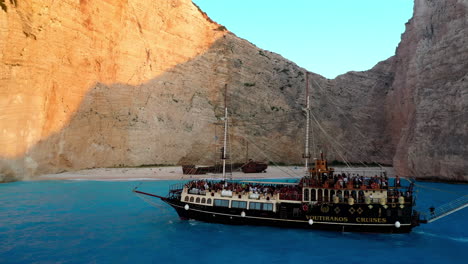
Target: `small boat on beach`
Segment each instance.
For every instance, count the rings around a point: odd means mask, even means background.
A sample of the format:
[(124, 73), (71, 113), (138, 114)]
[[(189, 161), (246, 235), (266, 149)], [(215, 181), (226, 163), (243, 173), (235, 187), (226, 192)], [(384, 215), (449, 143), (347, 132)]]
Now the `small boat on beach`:
[(250, 160), (249, 161), (241, 166), (241, 168), (242, 172), (247, 173), (255, 173), (266, 172), (266, 170), (268, 167), (267, 163)]
[[(209, 173), (219, 173), (223, 171), (223, 167), (220, 163), (212, 166), (206, 166), (186, 165), (182, 165), (182, 170), (184, 175), (201, 175)], [(230, 164), (226, 165), (225, 171), (228, 172), (237, 171), (235, 170), (239, 170), (246, 164), (238, 163), (232, 163), (234, 164)], [(257, 171), (260, 172), (262, 171)]]

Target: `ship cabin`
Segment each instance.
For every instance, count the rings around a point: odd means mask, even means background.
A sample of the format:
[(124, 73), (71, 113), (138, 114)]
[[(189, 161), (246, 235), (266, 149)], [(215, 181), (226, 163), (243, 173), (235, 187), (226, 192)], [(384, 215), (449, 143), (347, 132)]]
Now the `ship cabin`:
[(210, 206), (232, 208), (251, 210), (277, 212), (277, 204), (284, 202), (290, 202), (301, 203), (302, 196), (300, 187), (299, 189), (296, 183), (259, 182), (254, 181), (232, 182), (201, 180), (196, 180), (186, 183), (183, 188), (171, 187), (174, 193), (181, 189), (180, 196), (181, 201), (190, 204), (194, 204), (200, 206)]
[[(388, 204), (394, 207), (397, 205), (412, 205), (413, 201), (413, 183), (406, 187), (401, 185), (401, 180), (397, 175), (392, 185), (385, 171), (367, 171), (360, 173), (338, 173), (332, 168), (328, 167), (327, 160), (324, 159), (322, 154), (320, 159), (315, 159), (315, 166), (309, 170), (309, 175), (305, 177), (301, 180), (302, 190), (302, 202), (311, 204), (332, 203), (336, 204), (345, 203), (350, 205), (357, 204), (377, 204), (384, 205)], [(369, 175), (370, 172), (374, 175)]]

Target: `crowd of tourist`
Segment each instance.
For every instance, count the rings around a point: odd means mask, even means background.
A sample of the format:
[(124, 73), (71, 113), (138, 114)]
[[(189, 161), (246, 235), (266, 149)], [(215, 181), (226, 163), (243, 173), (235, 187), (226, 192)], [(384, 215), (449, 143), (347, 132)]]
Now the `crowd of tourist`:
[(297, 185), (273, 184), (247, 183), (249, 182), (231, 182), (219, 181), (199, 180), (195, 180), (186, 184), (186, 186), (189, 190), (189, 192), (202, 194), (207, 192), (216, 192), (224, 190), (228, 190), (236, 193), (237, 194), (247, 194), (247, 193), (267, 195), (272, 196), (279, 193), (298, 194), (302, 193), (301, 187)]
[[(323, 173), (318, 177), (309, 177), (303, 178), (302, 182), (305, 186), (320, 187), (340, 189), (388, 189), (389, 185), (389, 178), (385, 175), (378, 176), (376, 175), (372, 177), (364, 176), (357, 174), (344, 173), (338, 174), (328, 173)], [(399, 176), (396, 176), (393, 186), (397, 187), (401, 187)]]
[[(230, 192), (234, 195), (257, 194), (261, 196), (269, 198), (277, 194), (280, 194), (280, 199), (289, 200), (302, 200), (302, 189), (304, 186), (331, 189), (330, 192), (326, 191), (319, 199), (330, 200), (333, 195), (336, 195), (340, 201), (345, 201), (352, 196), (356, 201), (360, 201), (364, 199), (364, 195), (363, 190), (368, 189), (388, 189), (389, 185), (389, 181), (388, 177), (384, 176), (365, 177), (358, 174), (351, 175), (342, 173), (341, 174), (331, 175), (322, 174), (320, 180), (312, 177), (306, 177), (302, 178), (299, 184), (280, 184), (243, 182), (227, 181), (193, 180), (187, 183), (186, 186), (190, 194), (202, 194), (226, 191)], [(397, 189), (392, 189), (388, 191), (388, 198), (397, 198), (401, 196), (407, 197), (411, 196), (411, 189), (405, 193)], [(394, 186), (399, 187), (400, 181), (398, 175), (394, 182)], [(310, 193), (311, 197), (316, 197)]]

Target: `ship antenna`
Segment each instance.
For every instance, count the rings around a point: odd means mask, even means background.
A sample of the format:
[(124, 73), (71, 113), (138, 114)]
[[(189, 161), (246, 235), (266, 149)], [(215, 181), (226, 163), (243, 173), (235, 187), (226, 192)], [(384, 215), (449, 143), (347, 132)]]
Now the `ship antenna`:
[(305, 160), (305, 167), (306, 175), (308, 175), (308, 171), (310, 155), (309, 148), (309, 138), (310, 118), (310, 109), (309, 90), (309, 86), (308, 71), (306, 71), (306, 106), (305, 110), (306, 114), (306, 131), (305, 144), (305, 148), (303, 157)]
[(223, 165), (223, 179), (225, 182), (226, 178), (226, 158), (227, 140), (227, 132), (228, 118), (227, 99), (227, 84), (225, 84), (225, 106), (224, 125), (224, 136), (223, 151), (222, 155)]

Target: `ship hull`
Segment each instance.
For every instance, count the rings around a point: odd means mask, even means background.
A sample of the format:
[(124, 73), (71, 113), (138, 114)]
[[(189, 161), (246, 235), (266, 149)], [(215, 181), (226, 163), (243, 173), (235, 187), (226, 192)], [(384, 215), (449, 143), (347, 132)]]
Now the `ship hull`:
[[(192, 219), (200, 221), (233, 225), (246, 225), (269, 226), (288, 228), (294, 228), (352, 232), (393, 233), (406, 233), (410, 232), (414, 226), (411, 222), (411, 213), (407, 214), (407, 210), (411, 211), (411, 207), (406, 210), (399, 208), (386, 208), (385, 213), (392, 209), (395, 213), (395, 216), (382, 216), (382, 208), (375, 208), (369, 209), (367, 205), (356, 205), (352, 206), (348, 205), (334, 205), (332, 204), (311, 206), (307, 211), (304, 211), (301, 205), (293, 204), (286, 204), (274, 212), (259, 211), (234, 208), (227, 208), (189, 204), (188, 210), (186, 204), (175, 199), (168, 199), (164, 201), (175, 209), (181, 219)], [(398, 221), (400, 224), (398, 228), (394, 223)]]

